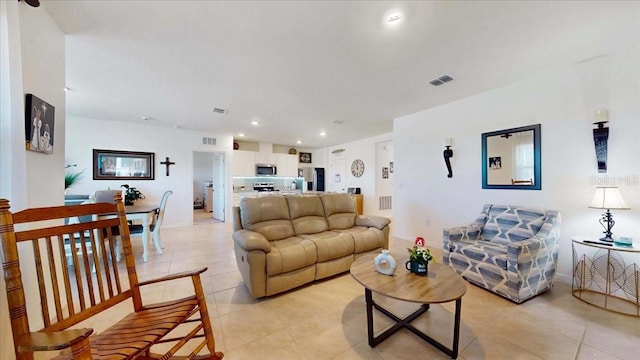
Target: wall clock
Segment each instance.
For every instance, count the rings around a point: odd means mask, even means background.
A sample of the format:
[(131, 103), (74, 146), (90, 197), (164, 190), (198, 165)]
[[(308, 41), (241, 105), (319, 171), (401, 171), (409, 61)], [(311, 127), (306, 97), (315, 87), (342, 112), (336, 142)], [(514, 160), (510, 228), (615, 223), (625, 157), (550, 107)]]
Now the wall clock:
[(355, 159), (357, 160), (354, 160), (351, 166), (351, 171), (353, 175), (353, 176), (358, 177), (362, 176), (364, 172), (365, 168), (364, 162), (359, 159)]

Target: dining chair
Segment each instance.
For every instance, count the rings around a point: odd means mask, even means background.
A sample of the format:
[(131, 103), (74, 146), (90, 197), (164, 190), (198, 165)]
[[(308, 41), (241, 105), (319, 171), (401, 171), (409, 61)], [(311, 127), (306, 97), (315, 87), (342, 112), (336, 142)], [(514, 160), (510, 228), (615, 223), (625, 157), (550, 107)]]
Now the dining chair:
[[(159, 230), (162, 224), (166, 205), (168, 198), (173, 192), (170, 189), (163, 194), (158, 210), (157, 210), (152, 222), (150, 225), (150, 231), (155, 245), (160, 248), (164, 247), (161, 239)], [(129, 228), (131, 234), (141, 234), (144, 230), (142, 225), (130, 225)]]
[(118, 193), (122, 193), (122, 191), (120, 190), (98, 190), (94, 192), (94, 199), (95, 203), (115, 203), (114, 198), (115, 194)]

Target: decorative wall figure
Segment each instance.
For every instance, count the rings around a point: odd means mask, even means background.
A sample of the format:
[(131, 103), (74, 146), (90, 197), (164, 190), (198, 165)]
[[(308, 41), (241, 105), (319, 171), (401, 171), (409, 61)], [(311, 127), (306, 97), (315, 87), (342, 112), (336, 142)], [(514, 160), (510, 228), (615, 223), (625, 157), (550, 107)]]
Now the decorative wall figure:
[(165, 165), (166, 167), (166, 176), (169, 176), (169, 169), (170, 165), (174, 165), (176, 163), (170, 161), (169, 157), (166, 157), (166, 160), (164, 162), (160, 162), (161, 165)]
[(593, 130), (594, 143), (595, 147), (598, 170), (599, 173), (607, 173), (607, 144), (609, 132), (609, 129), (604, 126), (608, 121), (608, 111), (604, 109), (597, 109), (596, 112), (596, 119), (597, 121), (592, 124), (597, 125), (597, 128)]
[(443, 154), (446, 165), (448, 172), (447, 178), (452, 178), (452, 170), (450, 160), (451, 157), (453, 157), (453, 151), (454, 150), (450, 149), (451, 145), (446, 145), (446, 149), (443, 152)]

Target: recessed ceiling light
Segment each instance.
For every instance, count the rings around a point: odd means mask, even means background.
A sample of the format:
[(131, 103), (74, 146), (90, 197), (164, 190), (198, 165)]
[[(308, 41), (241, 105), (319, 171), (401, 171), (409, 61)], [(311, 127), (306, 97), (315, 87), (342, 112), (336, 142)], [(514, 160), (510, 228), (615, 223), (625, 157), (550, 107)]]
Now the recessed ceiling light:
[(238, 135), (239, 137), (243, 137), (246, 135), (243, 133), (239, 133)]
[(302, 144), (302, 141), (301, 140), (297, 140), (296, 143), (298, 144)]
[(394, 24), (401, 22), (402, 18), (402, 14), (398, 13), (394, 13), (387, 18), (387, 23)]
[(259, 122), (254, 120), (255, 121), (251, 121), (251, 125), (252, 125), (256, 126), (260, 124)]
[(65, 86), (63, 89), (65, 92), (68, 92), (72, 90), (70, 88)]
[(323, 132), (320, 132), (320, 136), (326, 136), (327, 135), (325, 131), (321, 131)]

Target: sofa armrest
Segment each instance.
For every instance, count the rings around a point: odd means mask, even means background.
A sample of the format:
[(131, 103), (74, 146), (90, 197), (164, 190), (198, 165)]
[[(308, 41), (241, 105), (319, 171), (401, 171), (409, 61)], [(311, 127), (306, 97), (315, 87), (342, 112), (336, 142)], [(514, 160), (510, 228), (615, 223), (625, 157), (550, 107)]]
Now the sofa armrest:
[(238, 230), (233, 233), (233, 239), (236, 244), (246, 251), (261, 250), (267, 253), (271, 251), (272, 246), (268, 240), (260, 233), (248, 230), (242, 229), (243, 230)]
[(358, 215), (356, 218), (356, 226), (374, 227), (381, 230), (385, 227), (390, 224), (391, 220), (385, 217), (368, 215)]
[(451, 242), (463, 240), (479, 240), (482, 230), (478, 225), (472, 224), (470, 225), (443, 229), (443, 238), (444, 242)]
[(530, 263), (538, 261), (542, 258), (546, 258), (546, 262), (555, 262), (555, 253), (557, 253), (557, 247), (551, 247), (541, 237), (532, 237), (532, 238), (525, 240), (512, 243), (507, 245), (507, 266), (510, 271), (520, 271), (520, 265), (524, 265), (524, 269), (528, 269), (532, 266)]

